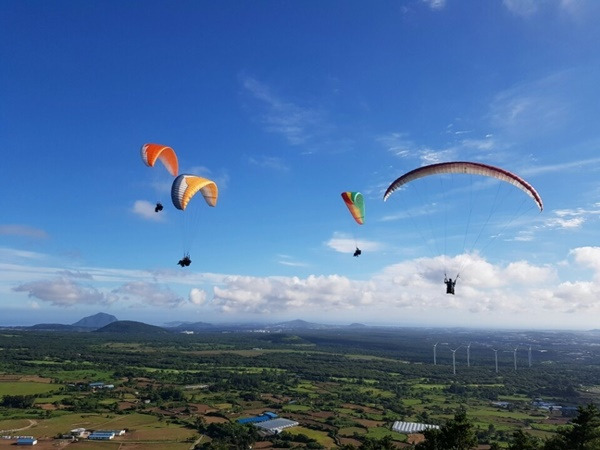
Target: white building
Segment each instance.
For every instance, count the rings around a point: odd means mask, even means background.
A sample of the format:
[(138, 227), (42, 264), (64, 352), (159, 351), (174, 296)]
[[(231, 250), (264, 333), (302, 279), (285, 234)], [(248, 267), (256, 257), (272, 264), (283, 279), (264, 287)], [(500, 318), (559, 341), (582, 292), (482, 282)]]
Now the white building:
[(419, 433), (427, 429), (433, 428), (434, 429), (439, 429), (440, 427), (436, 425), (411, 422), (395, 421), (392, 427), (392, 430), (401, 433), (406, 434)]
[(254, 423), (255, 426), (271, 434), (277, 434), (287, 428), (300, 425), (298, 422), (287, 419), (279, 418), (256, 423)]

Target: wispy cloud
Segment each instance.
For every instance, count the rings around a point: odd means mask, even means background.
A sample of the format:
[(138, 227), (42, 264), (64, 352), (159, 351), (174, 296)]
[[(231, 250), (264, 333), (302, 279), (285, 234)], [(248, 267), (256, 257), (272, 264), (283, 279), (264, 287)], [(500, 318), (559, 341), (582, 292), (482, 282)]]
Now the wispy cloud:
[(497, 151), (499, 146), (491, 134), (487, 135), (483, 138), (470, 138), (458, 139), (453, 143), (443, 148), (434, 148), (424, 145), (418, 145), (408, 137), (408, 133), (394, 132), (378, 136), (375, 140), (392, 154), (402, 159), (417, 159), (421, 165), (425, 165), (454, 160), (459, 158), (464, 159), (479, 159), (484, 155), (488, 155), (492, 152), (498, 157)]
[(532, 165), (520, 171), (522, 175), (535, 175), (573, 170), (579, 171), (583, 169), (596, 168), (600, 167), (600, 157), (594, 157), (580, 160), (570, 161), (555, 164), (541, 165)]
[(282, 265), (293, 267), (308, 267), (308, 264), (306, 263), (295, 260), (294, 258), (288, 255), (278, 255), (278, 263)]
[(446, 4), (446, 0), (422, 0), (422, 2), (426, 4), (433, 10), (440, 10), (444, 8)]
[(271, 88), (252, 77), (245, 77), (242, 81), (243, 86), (262, 107), (261, 119), (267, 131), (282, 135), (291, 145), (302, 145), (312, 138), (324, 125), (325, 121), (322, 112), (310, 107), (302, 106), (296, 104), (274, 93)]
[(6, 235), (19, 236), (38, 239), (43, 239), (48, 237), (47, 233), (43, 230), (26, 225), (10, 224), (0, 225), (0, 235)]
[(548, 0), (544, 1), (538, 0), (503, 0), (503, 5), (513, 14), (524, 18), (528, 18), (534, 16), (544, 10), (554, 9), (558, 14), (567, 13), (570, 17), (579, 18), (589, 9), (597, 6), (595, 0)]
[(248, 157), (249, 164), (259, 167), (280, 172), (287, 172), (290, 170), (288, 165), (280, 158), (271, 156), (257, 156), (256, 155)]
[(12, 248), (0, 247), (0, 258), (12, 261), (16, 259), (20, 260), (24, 259), (31, 260), (41, 260), (47, 258), (47, 255), (37, 252)]
[(577, 124), (577, 117), (590, 109), (596, 108), (585, 95), (585, 88), (591, 84), (589, 73), (582, 69), (573, 69), (554, 72), (542, 78), (524, 81), (496, 94), (490, 105), (488, 118), (492, 126), (496, 128), (506, 139), (527, 138), (536, 138), (553, 136), (565, 131), (569, 131), (569, 126)]
[(538, 0), (503, 0), (503, 5), (512, 13), (516, 15), (525, 17), (530, 16), (536, 13), (541, 2)]
[(544, 221), (544, 225), (548, 228), (573, 229), (579, 229), (593, 216), (600, 216), (600, 208), (584, 209), (586, 208), (578, 208), (574, 209), (564, 209), (552, 211), (553, 216)]

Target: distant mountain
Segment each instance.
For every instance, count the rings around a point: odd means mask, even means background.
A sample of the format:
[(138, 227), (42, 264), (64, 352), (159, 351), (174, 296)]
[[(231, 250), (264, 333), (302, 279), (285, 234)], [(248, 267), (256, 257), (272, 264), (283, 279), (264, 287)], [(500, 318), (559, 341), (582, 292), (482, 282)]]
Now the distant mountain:
[(348, 328), (366, 328), (367, 326), (367, 325), (360, 323), (353, 323), (349, 325), (348, 324)]
[(116, 317), (112, 315), (100, 312), (100, 313), (85, 317), (71, 325), (74, 327), (80, 328), (97, 329), (101, 328), (119, 320)]
[(271, 326), (269, 328), (285, 329), (290, 330), (294, 329), (298, 330), (309, 329), (321, 329), (330, 328), (330, 326), (326, 325), (309, 322), (299, 319), (278, 323)]
[(192, 322), (188, 321), (172, 321), (170, 322), (166, 322), (165, 321), (164, 326), (168, 328), (173, 328), (180, 327), (185, 325), (192, 324)]
[(122, 321), (116, 321), (94, 331), (97, 332), (110, 332), (114, 333), (137, 334), (165, 334), (169, 332), (164, 328), (135, 321), (129, 321), (126, 320)]

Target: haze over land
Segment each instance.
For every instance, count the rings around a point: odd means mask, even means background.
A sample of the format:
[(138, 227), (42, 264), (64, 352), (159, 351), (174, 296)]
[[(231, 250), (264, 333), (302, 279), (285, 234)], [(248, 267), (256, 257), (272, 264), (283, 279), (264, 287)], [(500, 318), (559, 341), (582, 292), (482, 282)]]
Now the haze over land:
[[(176, 2), (26, 2), (11, 0), (3, 3), (0, 84), (0, 142), (3, 158), (0, 180), (0, 325), (69, 324), (100, 310), (120, 318), (160, 325), (172, 321), (220, 323), (305, 320), (319, 323), (553, 329), (589, 329), (597, 327), (600, 269), (598, 168), (600, 93), (600, 3), (593, 0), (563, 1), (492, 0), (485, 2), (410, 0), (369, 4), (358, 2)], [(438, 196), (404, 204), (399, 191), (383, 203), (385, 187), (402, 174), (421, 165), (454, 160), (479, 161), (508, 169), (533, 184), (544, 200), (544, 211), (528, 210), (511, 220), (495, 215), (476, 246), (452, 249), (430, 242), (446, 234), (434, 215), (445, 207), (448, 217), (466, 217), (471, 225), (487, 221), (485, 210), (468, 216), (458, 202), (468, 196), (456, 190), (444, 204)], [(180, 213), (170, 203), (171, 176), (161, 167), (148, 168), (140, 160), (140, 147), (148, 141), (171, 145), (179, 155), (180, 171), (208, 177), (219, 185), (219, 203), (201, 210), (195, 238), (184, 242)], [(366, 205), (365, 225), (354, 223), (340, 197), (342, 191), (362, 191)], [(444, 294), (444, 269), (453, 275), (462, 267), (455, 297)], [(489, 201), (484, 182), (471, 187), (481, 206)], [(185, 269), (176, 265), (188, 245), (193, 263)], [(166, 206), (160, 214), (153, 212), (157, 200)], [(364, 251), (359, 258), (351, 257), (356, 245)]]

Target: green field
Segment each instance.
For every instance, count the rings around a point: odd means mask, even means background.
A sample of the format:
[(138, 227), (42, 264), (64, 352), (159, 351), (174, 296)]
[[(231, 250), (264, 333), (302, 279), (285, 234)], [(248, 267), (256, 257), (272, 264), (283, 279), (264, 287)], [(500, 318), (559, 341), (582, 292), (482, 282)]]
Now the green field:
[(7, 395), (29, 395), (46, 394), (60, 389), (62, 386), (47, 383), (29, 382), (10, 382), (0, 381), (0, 397)]

